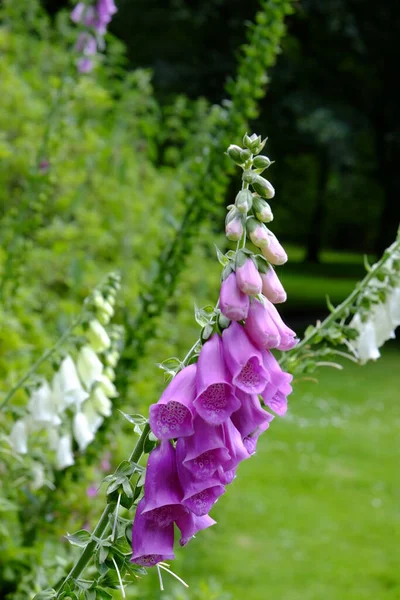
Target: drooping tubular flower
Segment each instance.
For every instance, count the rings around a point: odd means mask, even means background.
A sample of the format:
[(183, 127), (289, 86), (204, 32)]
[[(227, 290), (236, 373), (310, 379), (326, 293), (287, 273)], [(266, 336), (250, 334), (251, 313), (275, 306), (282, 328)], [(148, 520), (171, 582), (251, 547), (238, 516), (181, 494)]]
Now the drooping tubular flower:
[[(160, 441), (149, 457), (143, 497), (139, 503), (133, 526), (133, 562), (150, 567), (173, 556), (173, 523), (181, 530), (180, 544), (184, 546), (192, 536), (215, 523), (208, 513), (226, 491), (226, 487), (235, 479), (240, 463), (255, 453), (259, 436), (268, 429), (274, 417), (262, 407), (261, 401), (275, 413), (283, 417), (287, 409), (287, 397), (290, 393), (292, 376), (282, 371), (276, 359), (270, 352), (271, 348), (287, 350), (293, 347), (297, 340), (294, 332), (285, 325), (273, 303), (284, 302), (286, 293), (273, 268), (265, 259), (267, 252), (262, 237), (268, 236), (269, 255), (273, 264), (282, 264), (286, 259), (286, 254), (274, 235), (260, 222), (272, 221), (272, 211), (260, 195), (270, 199), (274, 194), (272, 186), (258, 174), (272, 162), (266, 157), (257, 157), (257, 179), (249, 172), (249, 161), (265, 144), (256, 136), (246, 137), (247, 151), (237, 153), (237, 147), (229, 147), (235, 162), (244, 160), (246, 165), (245, 184), (227, 218), (227, 238), (238, 242), (236, 252), (227, 254), (229, 264), (225, 262), (218, 307), (210, 324), (211, 332), (203, 331), (201, 350), (195, 363), (181, 369), (168, 385), (158, 402), (150, 407), (150, 425), (152, 432)], [(251, 231), (251, 240), (262, 247), (263, 254), (254, 255), (245, 245), (247, 228)], [(253, 195), (248, 186), (253, 179), (257, 184), (257, 194)], [(242, 227), (251, 217), (250, 226)]]

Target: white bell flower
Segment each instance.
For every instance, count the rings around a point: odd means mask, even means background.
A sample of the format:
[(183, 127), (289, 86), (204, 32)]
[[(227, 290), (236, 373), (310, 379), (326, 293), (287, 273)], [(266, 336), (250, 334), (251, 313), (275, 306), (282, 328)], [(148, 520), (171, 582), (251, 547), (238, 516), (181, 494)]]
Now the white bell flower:
[(389, 301), (390, 313), (393, 325), (396, 329), (400, 324), (400, 286), (394, 289), (390, 294)]
[(104, 391), (100, 386), (96, 386), (92, 393), (91, 399), (94, 407), (102, 416), (107, 417), (112, 414), (112, 403), (106, 395)]
[(374, 325), (375, 329), (376, 338), (377, 346), (381, 347), (387, 340), (395, 337), (394, 330), (394, 325), (391, 317), (389, 304), (386, 302), (375, 305), (375, 306), (372, 312), (372, 321)]
[(91, 398), (83, 405), (83, 412), (87, 419), (90, 429), (95, 434), (102, 424), (104, 419), (96, 410), (93, 403), (93, 399)]
[(50, 387), (47, 381), (43, 381), (39, 388), (38, 388), (32, 392), (28, 404), (28, 408), (33, 421), (46, 425), (57, 425), (61, 424), (61, 420), (58, 415), (58, 407)]
[(90, 344), (96, 352), (102, 352), (110, 347), (111, 341), (104, 327), (100, 323), (97, 319), (95, 319), (89, 322), (89, 327), (86, 333), (88, 339)]
[(79, 407), (89, 396), (89, 395), (83, 388), (79, 379), (74, 362), (70, 356), (67, 356), (61, 363), (58, 373), (58, 380), (56, 383), (56, 393), (61, 394), (61, 404), (60, 409), (62, 410), (71, 405), (75, 405)]
[(89, 391), (94, 383), (100, 380), (103, 370), (103, 364), (98, 357), (94, 350), (89, 345), (85, 345), (80, 349), (76, 363), (79, 376), (81, 380)]
[(22, 419), (18, 419), (14, 424), (12, 428), (9, 436), (9, 440), (12, 448), (15, 452), (22, 454), (26, 454), (28, 451), (28, 431), (26, 422)]
[(351, 341), (351, 344), (356, 351), (361, 362), (364, 363), (370, 360), (377, 360), (380, 356), (380, 352), (379, 352), (376, 338), (375, 327), (371, 320), (364, 322), (363, 323), (359, 314), (355, 314), (350, 324), (350, 327), (357, 329), (359, 333), (358, 339)]
[(64, 434), (59, 440), (56, 456), (57, 468), (61, 470), (70, 466), (74, 464), (74, 458), (72, 450), (72, 439), (70, 434)]
[(73, 431), (74, 437), (78, 444), (81, 451), (84, 451), (89, 444), (94, 440), (94, 434), (91, 428), (88, 420), (85, 414), (81, 412), (77, 412), (73, 420)]

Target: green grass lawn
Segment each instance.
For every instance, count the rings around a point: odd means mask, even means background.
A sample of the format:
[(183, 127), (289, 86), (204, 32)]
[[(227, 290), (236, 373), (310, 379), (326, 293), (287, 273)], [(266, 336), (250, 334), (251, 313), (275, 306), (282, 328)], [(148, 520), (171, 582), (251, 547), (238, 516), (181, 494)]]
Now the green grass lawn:
[[(298, 382), (291, 398), (290, 411), (284, 419), (275, 419), (270, 429), (261, 439), (257, 454), (240, 466), (237, 478), (212, 511), (218, 525), (198, 535), (186, 548), (178, 549), (173, 569), (190, 584), (190, 590), (171, 593), (175, 581), (164, 575), (167, 592), (159, 593), (155, 570), (137, 585), (135, 598), (182, 598), (270, 600), (392, 600), (400, 598), (400, 451), (399, 438), (400, 416), (400, 351), (391, 347), (378, 362), (361, 368), (347, 363), (344, 371), (321, 370), (319, 383)], [(220, 592), (201, 592), (203, 581), (217, 580)]]

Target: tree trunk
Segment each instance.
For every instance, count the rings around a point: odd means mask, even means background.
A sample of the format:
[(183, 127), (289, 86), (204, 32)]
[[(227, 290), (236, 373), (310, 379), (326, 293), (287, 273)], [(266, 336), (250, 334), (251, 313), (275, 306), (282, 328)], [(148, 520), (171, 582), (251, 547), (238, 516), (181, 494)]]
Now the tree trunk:
[(318, 263), (321, 260), (319, 256), (322, 244), (323, 227), (326, 213), (326, 193), (329, 176), (329, 162), (327, 154), (323, 149), (320, 155), (317, 188), (317, 195), (316, 202), (310, 222), (310, 228), (307, 241), (306, 254), (306, 262)]

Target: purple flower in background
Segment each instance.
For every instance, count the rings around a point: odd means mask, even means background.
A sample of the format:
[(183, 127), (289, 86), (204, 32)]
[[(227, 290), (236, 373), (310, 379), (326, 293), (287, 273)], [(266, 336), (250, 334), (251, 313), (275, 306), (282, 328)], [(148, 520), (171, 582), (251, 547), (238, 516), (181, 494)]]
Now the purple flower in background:
[(75, 47), (77, 51), (87, 56), (91, 56), (96, 54), (97, 48), (96, 39), (91, 35), (86, 32), (83, 32), (79, 34)]
[(176, 451), (177, 457), (177, 464), (179, 480), (184, 494), (183, 501), (183, 505), (197, 516), (202, 516), (206, 515), (217, 500), (225, 491), (225, 489), (217, 475), (211, 477), (203, 480), (198, 480), (195, 476), (183, 463), (185, 456), (185, 449), (178, 439)]
[(270, 351), (266, 351), (263, 353), (264, 365), (270, 374), (270, 380), (263, 391), (261, 395), (265, 404), (280, 416), (284, 416), (287, 410), (287, 396), (292, 392), (292, 388), (290, 384), (293, 378), (290, 374), (283, 371)]
[(222, 335), (224, 356), (229, 370), (232, 376), (232, 383), (246, 393), (255, 394), (262, 393), (270, 378), (268, 373), (264, 367), (261, 353), (253, 344), (248, 337), (243, 327), (236, 322), (232, 322), (228, 328), (224, 330)]
[(97, 496), (98, 492), (98, 488), (96, 485), (92, 485), (86, 488), (86, 495), (90, 498)]
[(83, 53), (84, 56), (78, 60), (77, 64), (79, 73), (88, 73), (93, 69), (94, 63), (90, 57), (95, 55), (97, 51), (97, 46), (103, 47), (102, 37), (106, 32), (107, 26), (111, 20), (117, 9), (113, 0), (98, 0), (96, 6), (91, 5), (87, 5), (83, 2), (79, 2), (72, 11), (70, 17), (73, 22), (82, 24), (93, 31), (96, 35), (98, 40), (87, 32), (82, 32), (79, 36), (76, 46), (77, 51)]
[(249, 296), (241, 291), (237, 284), (236, 275), (233, 271), (222, 283), (220, 293), (219, 305), (222, 313), (229, 319), (235, 321), (246, 319), (248, 313), (250, 302)]
[(193, 426), (193, 404), (196, 394), (195, 388), (197, 365), (193, 364), (182, 369), (172, 380), (163, 393), (157, 404), (153, 404), (150, 408), (150, 415), (149, 419), (151, 428), (154, 434), (160, 439), (170, 439), (192, 435), (194, 431)]
[(250, 456), (243, 443), (242, 438), (240, 433), (231, 420), (232, 419), (228, 419), (223, 425), (225, 436), (225, 443), (231, 457), (227, 464), (222, 465), (223, 471), (231, 471), (236, 469), (240, 462), (247, 459)]
[(184, 546), (200, 531), (210, 527), (217, 523), (208, 515), (200, 516), (200, 517), (190, 512), (182, 516), (177, 519), (176, 523), (181, 532), (180, 545)]
[(281, 341), (278, 329), (270, 313), (264, 305), (263, 303), (254, 298), (250, 305), (248, 317), (245, 324), (245, 329), (251, 340), (257, 347), (266, 349), (278, 347)]
[(115, 5), (114, 0), (98, 0), (96, 7), (98, 16), (96, 26), (97, 31), (101, 34), (105, 34), (107, 26), (111, 20), (113, 15), (118, 11)]
[(181, 503), (182, 499), (182, 491), (178, 479), (176, 463), (176, 453), (174, 448), (168, 440), (163, 440), (160, 445), (151, 452), (148, 462), (144, 487), (144, 493), (145, 501), (142, 511), (143, 516), (151, 520), (159, 527), (165, 527), (171, 524), (180, 516), (186, 512)]
[(196, 384), (196, 388), (197, 396), (194, 402), (194, 406), (198, 414), (205, 420), (211, 424), (216, 425), (220, 424), (226, 420), (232, 413), (240, 407), (240, 403), (234, 395), (228, 371), (225, 365), (223, 352), (222, 341), (219, 335), (216, 332), (203, 346), (199, 356), (197, 369)]
[(133, 554), (131, 562), (147, 567), (150, 567), (162, 561), (172, 560), (175, 558), (173, 550), (174, 538), (174, 526), (172, 523), (165, 527), (159, 527), (158, 524), (144, 517), (143, 512), (145, 501), (143, 498), (138, 504), (133, 525), (132, 534), (132, 544)]
[(237, 284), (239, 288), (242, 292), (247, 294), (253, 296), (260, 294), (262, 289), (262, 281), (259, 273), (252, 259), (251, 258), (247, 258), (242, 266), (236, 268), (236, 278)]
[(243, 443), (247, 451), (252, 455), (255, 451), (258, 438), (269, 426), (274, 417), (262, 408), (259, 400), (256, 394), (252, 395), (246, 394), (239, 390), (235, 390), (241, 402), (241, 408), (232, 415), (231, 420), (242, 436)]
[(276, 273), (274, 268), (270, 265), (266, 273), (262, 273), (260, 274), (262, 281), (262, 292), (265, 297), (271, 302), (275, 304), (285, 302), (287, 297), (285, 290)]
[(78, 68), (78, 71), (83, 74), (91, 72), (93, 70), (94, 64), (93, 60), (89, 58), (85, 57), (79, 59), (77, 64)]
[(194, 427), (195, 433), (191, 436), (179, 439), (177, 444), (183, 447), (181, 454), (183, 465), (192, 472), (195, 477), (201, 479), (206, 479), (214, 475), (220, 465), (226, 462), (230, 459), (229, 453), (225, 446), (225, 436), (221, 425), (217, 426), (211, 425), (203, 420), (200, 416), (196, 416), (194, 420)]

